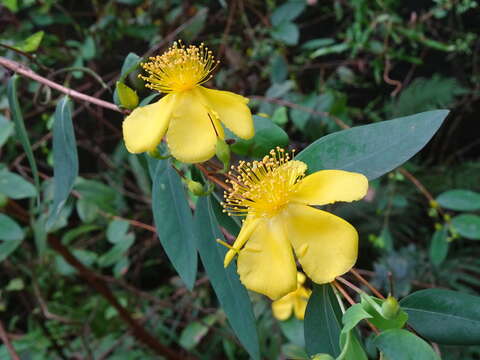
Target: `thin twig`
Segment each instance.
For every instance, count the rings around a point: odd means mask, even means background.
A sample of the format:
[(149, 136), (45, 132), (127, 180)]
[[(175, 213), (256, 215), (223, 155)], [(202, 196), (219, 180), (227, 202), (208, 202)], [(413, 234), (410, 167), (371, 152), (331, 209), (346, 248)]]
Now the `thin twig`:
[(99, 292), (117, 311), (119, 315), (129, 326), (134, 336), (158, 354), (168, 359), (176, 360), (185, 359), (193, 359), (193, 357), (183, 356), (162, 344), (153, 336), (137, 321), (131, 316), (127, 309), (120, 304), (103, 279), (94, 272), (81, 263), (57, 238), (51, 235), (48, 239), (50, 245), (64, 258), (66, 262), (73, 266), (92, 288)]
[[(356, 303), (348, 294), (339, 283), (335, 280), (332, 283), (342, 295), (351, 305), (355, 305)], [(372, 323), (365, 319), (366, 322), (372, 330), (374, 332), (378, 335), (379, 333), (379, 331)]]
[(335, 279), (341, 282), (345, 285), (347, 286), (359, 294), (365, 293), (364, 292), (364, 291), (356, 286), (357, 285), (352, 284), (352, 283), (345, 279), (340, 276), (339, 276)]
[(93, 97), (63, 86), (37, 74), (33, 70), (26, 66), (22, 64), (12, 60), (0, 56), (0, 65), (1, 65), (10, 70), (23, 76), (27, 77), (40, 83), (63, 93), (73, 98), (81, 101), (85, 101), (96, 105), (102, 107), (118, 112), (123, 113), (127, 113), (127, 111), (121, 109), (116, 105), (112, 103), (99, 99)]
[(370, 289), (374, 295), (381, 299), (385, 299), (385, 297), (372, 285), (364, 278), (353, 268), (350, 271), (357, 279)]
[(2, 322), (0, 321), (0, 338), (6, 347), (8, 352), (9, 353), (12, 360), (20, 360), (20, 358), (15, 349), (11, 343), (6, 332)]

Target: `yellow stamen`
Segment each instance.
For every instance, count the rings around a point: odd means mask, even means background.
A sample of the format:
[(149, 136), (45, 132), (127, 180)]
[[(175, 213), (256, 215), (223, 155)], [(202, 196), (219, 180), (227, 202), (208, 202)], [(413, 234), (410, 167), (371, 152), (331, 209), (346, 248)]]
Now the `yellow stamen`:
[(229, 173), (231, 179), (236, 180), (227, 180), (231, 185), (231, 190), (225, 194), (225, 203), (222, 204), (226, 212), (230, 215), (244, 215), (253, 213), (257, 216), (273, 216), (287, 204), (291, 196), (296, 190), (298, 182), (303, 178), (307, 167), (305, 163), (291, 159), (290, 154), (277, 146), (276, 150), (271, 151), (270, 156), (266, 156), (260, 161), (255, 161), (251, 163), (242, 161), (237, 168), (232, 167), (233, 171)]
[(211, 51), (202, 43), (199, 47), (191, 45), (187, 47), (179, 41), (174, 43), (164, 54), (149, 58), (149, 62), (140, 64), (150, 76), (138, 75), (147, 82), (146, 86), (156, 91), (167, 93), (179, 92), (191, 89), (206, 82), (212, 78), (212, 74), (219, 62), (215, 61)]
[(231, 246), (231, 245), (220, 239), (216, 239), (216, 242), (226, 247), (231, 250), (236, 251), (234, 252), (238, 252), (239, 251)]

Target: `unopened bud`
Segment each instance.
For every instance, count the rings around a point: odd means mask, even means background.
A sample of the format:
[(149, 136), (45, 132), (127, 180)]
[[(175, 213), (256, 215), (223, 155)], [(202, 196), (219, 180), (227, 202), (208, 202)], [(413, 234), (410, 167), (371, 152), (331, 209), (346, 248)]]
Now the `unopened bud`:
[(4, 194), (0, 193), (0, 208), (2, 208), (6, 206), (8, 202), (8, 199)]
[(440, 208), (439, 207), (439, 205), (437, 201), (433, 200), (432, 199), (429, 203), (430, 207), (436, 209)]
[(204, 195), (205, 193), (204, 189), (202, 184), (196, 181), (195, 181), (188, 179), (187, 181), (187, 185), (188, 189), (193, 195), (200, 196)]
[(135, 91), (123, 83), (121, 82), (117, 82), (116, 85), (117, 94), (120, 102), (120, 105), (125, 108), (131, 110), (137, 107), (139, 100), (138, 96)]
[(336, 360), (331, 355), (327, 354), (323, 353), (325, 354), (317, 354), (312, 357), (311, 360)]
[(383, 302), (382, 307), (382, 314), (385, 319), (392, 319), (396, 317), (400, 309), (400, 307), (397, 300), (392, 296), (388, 296), (388, 298)]
[(216, 149), (216, 155), (219, 160), (223, 163), (224, 167), (223, 171), (225, 172), (228, 169), (230, 161), (230, 148), (226, 142), (222, 139), (218, 138), (217, 140)]

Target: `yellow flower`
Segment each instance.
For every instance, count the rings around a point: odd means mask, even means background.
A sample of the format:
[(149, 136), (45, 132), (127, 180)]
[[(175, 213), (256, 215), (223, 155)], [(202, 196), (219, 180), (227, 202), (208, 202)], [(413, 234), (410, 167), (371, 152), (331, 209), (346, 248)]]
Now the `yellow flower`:
[(282, 149), (278, 148), (261, 160), (251, 163), (241, 162), (234, 173), (230, 173), (231, 190), (225, 194), (224, 209), (231, 215), (247, 215), (237, 239), (225, 256), (224, 267), (238, 254), (237, 266), (241, 281), (249, 289), (266, 295), (274, 301), (297, 289), (296, 264), (292, 251), (292, 247), (303, 270), (313, 281), (320, 284), (331, 282), (338, 276), (350, 270), (356, 261), (358, 248), (358, 234), (354, 227), (339, 217), (308, 205), (324, 205), (339, 201), (352, 201), (361, 199), (367, 193), (368, 181), (364, 175), (340, 170), (324, 170), (305, 176), (307, 165), (301, 161), (291, 160), (289, 154)]
[(300, 320), (304, 319), (305, 312), (308, 300), (311, 294), (311, 290), (303, 287), (303, 283), (305, 282), (306, 278), (304, 274), (300, 272), (297, 272), (297, 289), (272, 303), (272, 310), (275, 317), (276, 318), (281, 321), (286, 320), (291, 316), (293, 310), (296, 318)]
[(131, 153), (139, 153), (155, 150), (165, 134), (171, 154), (179, 160), (188, 163), (202, 162), (211, 158), (215, 153), (217, 138), (224, 139), (223, 124), (239, 137), (245, 139), (251, 138), (254, 134), (253, 122), (250, 110), (247, 105), (248, 99), (231, 92), (208, 89), (201, 85), (210, 79), (218, 63), (214, 59), (212, 53), (203, 45), (186, 47), (180, 43), (175, 42), (164, 55), (149, 58), (150, 61), (141, 65), (149, 75), (140, 77), (147, 81), (147, 87), (167, 94), (155, 103), (135, 109), (123, 122), (123, 133), (126, 146)]

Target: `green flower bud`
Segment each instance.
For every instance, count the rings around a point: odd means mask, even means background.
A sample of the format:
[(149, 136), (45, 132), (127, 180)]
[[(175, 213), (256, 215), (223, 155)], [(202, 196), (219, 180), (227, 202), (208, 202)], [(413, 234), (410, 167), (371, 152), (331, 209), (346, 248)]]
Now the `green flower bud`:
[(168, 159), (171, 155), (162, 156), (156, 147), (155, 149), (147, 152), (148, 155), (153, 158), (160, 160)]
[(218, 159), (222, 162), (224, 166), (224, 170), (222, 171), (226, 171), (229, 167), (230, 159), (230, 148), (228, 144), (223, 140), (219, 138), (217, 140), (216, 151), (216, 155)]
[(312, 357), (311, 360), (335, 360), (335, 358), (328, 354), (322, 353), (324, 354), (317, 354)]
[(2, 208), (6, 206), (8, 202), (8, 199), (4, 194), (0, 193), (0, 208)]
[(120, 105), (125, 108), (131, 110), (137, 107), (139, 100), (138, 96), (135, 91), (123, 83), (121, 82), (117, 82), (116, 85), (117, 94), (120, 101)]
[(382, 316), (386, 319), (394, 319), (397, 315), (400, 309), (400, 307), (397, 300), (392, 296), (388, 296), (388, 298), (383, 302), (382, 307)]
[(196, 181), (195, 181), (188, 179), (187, 182), (187, 186), (190, 192), (195, 195), (198, 196), (203, 196), (205, 193), (204, 189), (202, 184)]

